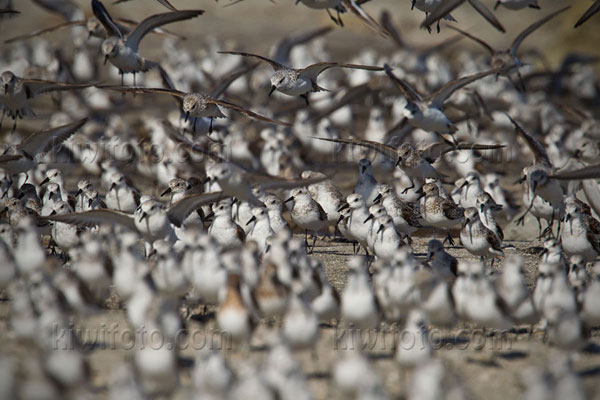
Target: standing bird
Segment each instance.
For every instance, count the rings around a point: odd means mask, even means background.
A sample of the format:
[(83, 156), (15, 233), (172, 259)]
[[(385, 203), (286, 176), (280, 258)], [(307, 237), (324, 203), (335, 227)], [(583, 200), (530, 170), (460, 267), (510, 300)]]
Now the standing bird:
[[(292, 191), (290, 196), (285, 202), (295, 201), (291, 213), (292, 219), (296, 224), (305, 229), (305, 244), (307, 252), (313, 253), (317, 238), (316, 232), (324, 226), (327, 221), (327, 214), (319, 204), (313, 200), (309, 192), (304, 188), (297, 188)], [(312, 246), (309, 252), (308, 239), (308, 232), (309, 230), (315, 233), (315, 235)]]

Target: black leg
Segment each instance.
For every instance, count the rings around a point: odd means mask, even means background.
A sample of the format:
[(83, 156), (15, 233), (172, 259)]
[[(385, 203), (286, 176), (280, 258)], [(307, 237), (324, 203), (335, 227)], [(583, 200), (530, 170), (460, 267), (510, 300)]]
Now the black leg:
[(339, 25), (339, 21), (332, 15), (329, 9), (326, 9), (327, 12), (332, 21), (337, 25)]
[(13, 134), (14, 133), (16, 129), (17, 125), (18, 117), (18, 115), (15, 115), (14, 122), (12, 129)]
[(197, 118), (193, 117), (193, 132), (195, 135), (196, 131), (196, 128)]
[(133, 72), (133, 86), (136, 87), (136, 74), (137, 73)]
[(316, 233), (314, 233), (314, 237), (313, 242), (311, 249), (311, 254), (314, 253), (314, 248), (318, 237)]
[(119, 70), (119, 74), (121, 75), (121, 86), (125, 85), (124, 84), (124, 72), (121, 70)]
[(440, 32), (440, 20), (438, 20), (437, 23), (436, 27), (438, 35)]
[(0, 118), (0, 130), (2, 126), (2, 125), (6, 110), (3, 108), (1, 117)]
[(452, 246), (456, 245), (455, 244), (453, 239), (450, 233), (451, 232), (447, 232), (446, 238), (444, 240), (444, 245), (446, 242), (448, 243)]
[(310, 106), (309, 105), (308, 93), (304, 94), (299, 96), (305, 100), (305, 102), (306, 106)]
[(343, 21), (341, 20), (340, 11), (339, 9), (336, 9), (337, 13), (337, 19), (340, 26), (340, 27), (344, 27)]
[(308, 231), (309, 230), (305, 229), (305, 246), (307, 253), (309, 248), (308, 243)]
[(209, 132), (210, 133), (212, 133), (213, 127), (213, 117), (210, 117)]
[(411, 186), (410, 186), (406, 188), (402, 191), (402, 194), (406, 194), (407, 192), (415, 187), (415, 185), (412, 179), (411, 180)]

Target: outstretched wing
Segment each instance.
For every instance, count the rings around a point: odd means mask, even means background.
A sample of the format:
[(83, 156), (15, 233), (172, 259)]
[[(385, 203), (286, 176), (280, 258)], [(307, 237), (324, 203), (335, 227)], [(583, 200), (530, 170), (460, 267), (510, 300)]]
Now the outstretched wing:
[[(171, 10), (172, 11), (179, 11), (167, 0), (156, 0), (165, 7)], [(130, 0), (116, 0), (118, 1), (114, 1), (113, 4), (118, 4), (129, 1)]]
[(21, 35), (5, 40), (5, 44), (13, 43), (19, 41), (28, 39), (45, 34), (51, 32), (65, 28), (77, 26), (82, 26), (87, 23), (84, 21), (73, 21), (71, 22), (66, 22), (53, 26), (46, 28), (41, 29), (25, 34)]
[(523, 138), (527, 143), (531, 150), (534, 154), (534, 158), (536, 163), (542, 163), (548, 166), (552, 166), (551, 162), (544, 146), (535, 138), (526, 132), (519, 123), (512, 118), (507, 114), (506, 114), (509, 119), (514, 125), (516, 130)]
[(233, 72), (223, 79), (209, 94), (212, 98), (216, 98), (220, 97), (235, 80), (256, 68), (259, 63), (255, 63), (247, 67), (241, 68)]
[(289, 60), (290, 53), (295, 46), (309, 42), (320, 36), (325, 35), (334, 29), (331, 25), (315, 29), (293, 36), (285, 36), (278, 44), (273, 58), (278, 62), (283, 63), (287, 63)]
[(492, 57), (495, 53), (495, 50), (488, 43), (481, 39), (476, 37), (473, 35), (452, 25), (450, 25), (447, 27), (458, 32), (474, 41), (479, 44), (487, 50), (490, 54)]
[(414, 102), (422, 102), (422, 96), (406, 82), (395, 75), (392, 71), (391, 67), (387, 64), (384, 65), (385, 72), (388, 76), (396, 85), (400, 90), (407, 101)]
[(332, 138), (312, 137), (314, 139), (322, 140), (332, 142), (360, 146), (374, 150), (386, 156), (392, 160), (396, 162), (397, 154), (396, 149), (388, 145), (372, 141), (360, 139), (344, 139), (340, 138), (336, 139)]
[(492, 74), (500, 72), (500, 70), (496, 69), (486, 71), (470, 75), (450, 81), (430, 96), (431, 100), (431, 107), (437, 108), (441, 108), (445, 100), (457, 90), (475, 81), (483, 78)]
[(593, 16), (600, 11), (600, 0), (596, 0), (590, 7), (579, 19), (574, 26), (574, 28), (576, 28), (584, 23)]
[(56, 145), (61, 143), (67, 139), (87, 122), (87, 117), (78, 121), (55, 128), (33, 133), (21, 142), (21, 149), (32, 157), (34, 157), (39, 154), (47, 152)]
[(238, 55), (245, 57), (250, 57), (266, 63), (270, 65), (275, 71), (283, 69), (289, 69), (289, 68), (277, 62), (266, 57), (250, 53), (243, 52), (227, 51), (220, 51), (219, 54), (223, 54)]
[(528, 27), (519, 34), (514, 40), (511, 46), (511, 53), (513, 57), (516, 57), (516, 53), (519, 47), (525, 38), (532, 33), (541, 26), (557, 15), (565, 11), (570, 8), (570, 6), (566, 6), (542, 18)]
[(163, 25), (196, 17), (203, 14), (205, 10), (187, 10), (183, 11), (178, 11), (154, 15), (145, 19), (127, 36), (126, 45), (134, 51), (138, 51), (140, 41), (142, 40), (144, 36), (156, 28)]
[(107, 209), (97, 209), (88, 211), (42, 217), (40, 219), (67, 223), (84, 227), (91, 227), (106, 224), (116, 224), (121, 225), (133, 231), (138, 231), (133, 220), (133, 216), (119, 211)]
[(560, 172), (556, 174), (547, 176), (550, 178), (562, 180), (578, 180), (595, 179), (600, 178), (600, 163), (595, 165), (589, 166), (579, 169), (570, 171)]
[(106, 9), (102, 3), (98, 0), (92, 0), (92, 9), (95, 16), (103, 26), (107, 33), (107, 37), (113, 36), (117, 36), (122, 39), (123, 38), (123, 34), (119, 29), (117, 25), (111, 17)]
[(192, 194), (184, 197), (167, 209), (167, 215), (171, 223), (179, 227), (182, 225), (184, 220), (194, 211), (203, 205), (220, 201), (222, 198), (228, 197), (222, 192), (213, 192), (207, 193)]
[(95, 85), (93, 83), (87, 84), (77, 84), (61, 82), (48, 81), (44, 80), (32, 79), (23, 79), (23, 83), (25, 87), (26, 92), (28, 99), (38, 94), (53, 91), (57, 91), (77, 89), (81, 89), (93, 86)]
[(507, 146), (500, 144), (491, 144), (461, 143), (456, 144), (450, 143), (439, 142), (437, 143), (433, 143), (421, 150), (419, 150), (420, 155), (429, 162), (432, 163), (436, 161), (440, 157), (445, 154), (453, 151), (470, 150), (476, 151), (500, 149)]
[(208, 101), (220, 106), (225, 107), (241, 113), (249, 117), (271, 123), (281, 125), (288, 126), (293, 125), (290, 123), (272, 119), (258, 114), (251, 111), (241, 106), (222, 100), (211, 99)]
[(169, 95), (176, 98), (184, 98), (186, 95), (186, 93), (174, 89), (160, 88), (151, 88), (135, 87), (131, 87), (115, 85), (98, 85), (97, 87), (101, 89), (105, 89), (117, 91), (125, 93), (144, 94), (164, 94)]
[(467, 0), (473, 8), (485, 19), (493, 26), (502, 33), (506, 33), (505, 29), (499, 21), (494, 15), (483, 3), (478, 0)]

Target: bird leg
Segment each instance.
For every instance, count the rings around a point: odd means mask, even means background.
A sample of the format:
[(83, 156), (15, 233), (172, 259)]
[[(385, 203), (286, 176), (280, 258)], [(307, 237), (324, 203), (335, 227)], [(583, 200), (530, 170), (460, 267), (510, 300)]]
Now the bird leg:
[(209, 132), (209, 134), (212, 133), (213, 127), (213, 119), (215, 118), (211, 117), (210, 116)]
[(305, 102), (306, 106), (310, 106), (309, 105), (308, 93), (306, 93), (302, 95), (299, 96), (305, 100)]
[(340, 27), (344, 27), (343, 21), (341, 19), (340, 13), (340, 9), (338, 8), (336, 8), (337, 14), (337, 19), (339, 23)]
[[(121, 70), (119, 70), (119, 73), (121, 77), (121, 86), (125, 85), (124, 84), (124, 72)], [(123, 92), (123, 97), (125, 94), (125, 92)]]
[(2, 112), (2, 114), (0, 118), (0, 128), (1, 130), (3, 120), (6, 112), (6, 111), (3, 107)]
[[(133, 86), (136, 87), (136, 74), (137, 73), (133, 72)], [(135, 97), (135, 93), (134, 91), (134, 95)]]
[(305, 229), (305, 247), (308, 254), (309, 245), (308, 247), (308, 231), (309, 230)]
[(406, 188), (402, 191), (402, 194), (406, 194), (407, 192), (415, 187), (414, 181), (411, 179), (410, 178), (411, 182), (411, 186), (410, 186)]
[(314, 235), (313, 242), (310, 253), (314, 253), (314, 249), (318, 236), (315, 232)]
[(438, 35), (440, 32), (440, 19), (438, 19), (436, 27)]
[(444, 240), (444, 245), (447, 242), (452, 246), (456, 245), (455, 244), (455, 243), (449, 231), (448, 231), (445, 239)]
[(326, 10), (328, 14), (331, 19), (336, 25), (340, 25), (340, 21), (333, 16), (330, 11), (328, 7)]

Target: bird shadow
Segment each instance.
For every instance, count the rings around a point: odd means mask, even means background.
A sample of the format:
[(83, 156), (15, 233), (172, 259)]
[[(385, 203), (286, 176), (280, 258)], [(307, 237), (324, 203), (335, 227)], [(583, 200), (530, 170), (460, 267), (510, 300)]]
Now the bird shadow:
[(590, 342), (583, 348), (582, 352), (588, 354), (600, 354), (600, 345), (596, 344), (597, 343)]
[(497, 353), (497, 356), (507, 360), (517, 360), (522, 359), (528, 357), (528, 353), (523, 351), (516, 350), (514, 351), (510, 351), (502, 353)]
[(466, 358), (467, 363), (470, 363), (479, 365), (487, 367), (498, 368), (500, 367), (500, 365), (496, 360), (492, 359), (488, 359), (486, 360), (469, 357)]
[(195, 363), (195, 361), (192, 357), (180, 356), (179, 356), (177, 360), (177, 365), (181, 368), (186, 368), (186, 369), (194, 367)]
[(306, 374), (306, 378), (309, 379), (326, 380), (331, 378), (331, 373), (328, 371), (315, 371)]
[(597, 366), (592, 366), (578, 372), (579, 376), (584, 378), (587, 377), (592, 377), (600, 375), (600, 365), (595, 365)]

